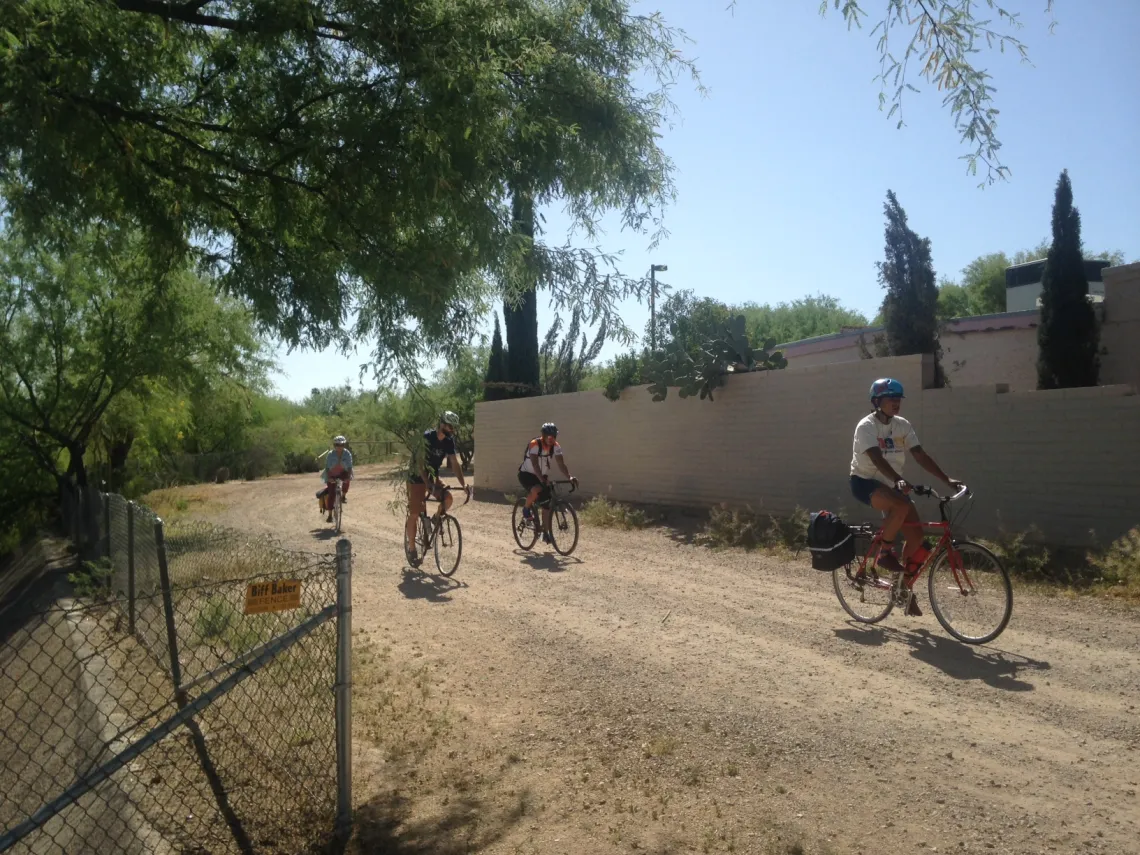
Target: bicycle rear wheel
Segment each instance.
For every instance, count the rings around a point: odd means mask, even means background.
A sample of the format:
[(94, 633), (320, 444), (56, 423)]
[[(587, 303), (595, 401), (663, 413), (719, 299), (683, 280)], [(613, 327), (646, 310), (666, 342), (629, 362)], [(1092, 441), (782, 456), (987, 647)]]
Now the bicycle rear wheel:
[(861, 570), (858, 563), (836, 568), (832, 573), (834, 590), (845, 611), (857, 621), (869, 624), (878, 623), (887, 617), (894, 607), (893, 588), (893, 578), (881, 573), (868, 559), (866, 568)]
[(960, 540), (941, 553), (931, 566), (928, 584), (929, 599), (936, 618), (949, 634), (960, 641), (971, 644), (983, 644), (993, 640), (1004, 631), (1012, 615), (1012, 585), (1007, 572), (993, 553), (979, 544)]
[(538, 537), (538, 529), (534, 522), (539, 512), (538, 507), (532, 508), (532, 520), (524, 520), (523, 513), (525, 505), (525, 498), (519, 498), (515, 504), (512, 515), (512, 532), (519, 547), (525, 551), (529, 551), (534, 545)]
[(579, 525), (576, 512), (572, 506), (566, 503), (558, 502), (552, 510), (551, 519), (551, 538), (554, 549), (560, 555), (569, 556), (577, 546), (579, 535)]
[(462, 534), (459, 522), (455, 517), (445, 514), (440, 519), (433, 543), (434, 557), (437, 568), (442, 575), (446, 577), (452, 576), (458, 568), (462, 554)]

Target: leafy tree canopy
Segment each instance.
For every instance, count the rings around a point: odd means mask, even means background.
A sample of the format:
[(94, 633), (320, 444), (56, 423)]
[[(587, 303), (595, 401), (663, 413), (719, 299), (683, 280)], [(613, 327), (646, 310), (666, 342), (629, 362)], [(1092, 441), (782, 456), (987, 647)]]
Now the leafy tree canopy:
[(754, 341), (764, 341), (771, 339), (780, 343), (788, 343), (817, 336), (838, 332), (845, 327), (857, 327), (866, 326), (868, 322), (866, 316), (857, 311), (846, 308), (833, 296), (819, 294), (773, 305), (765, 304), (746, 303), (734, 309), (745, 317), (749, 338)]
[(86, 484), (84, 456), (93, 432), (112, 404), (126, 393), (145, 396), (153, 392), (141, 381), (160, 377), (175, 388), (191, 390), (218, 376), (256, 380), (263, 372), (262, 344), (255, 336), (248, 310), (233, 301), (216, 299), (213, 285), (183, 267), (156, 271), (135, 233), (93, 228), (74, 241), (64, 253), (51, 254), (8, 232), (0, 232), (0, 430), (16, 435), (28, 456), (42, 471), (62, 480), (65, 471), (75, 484)]
[[(29, 234), (59, 237), (97, 221), (132, 224), (142, 230), (153, 258), (190, 257), (216, 273), (225, 289), (248, 300), (261, 322), (292, 344), (322, 346), (348, 340), (347, 319), (356, 313), (355, 337), (376, 337), (378, 369), (408, 364), (424, 346), (455, 347), (473, 331), (489, 290), (528, 280), (513, 269), (524, 264), (560, 306), (580, 305), (588, 323), (608, 315), (612, 331), (629, 334), (613, 311), (620, 298), (640, 292), (641, 282), (607, 274), (610, 259), (592, 251), (549, 246), (512, 234), (507, 184), (521, 183), (538, 205), (560, 200), (588, 237), (603, 212), (617, 209), (627, 228), (655, 228), (673, 192), (670, 162), (656, 145), (669, 108), (664, 88), (690, 68), (677, 49), (680, 36), (656, 15), (633, 15), (624, 0), (260, 0), (248, 4), (216, 0), (0, 0), (0, 161), (10, 213)], [(635, 88), (633, 78), (661, 85), (648, 93)]]

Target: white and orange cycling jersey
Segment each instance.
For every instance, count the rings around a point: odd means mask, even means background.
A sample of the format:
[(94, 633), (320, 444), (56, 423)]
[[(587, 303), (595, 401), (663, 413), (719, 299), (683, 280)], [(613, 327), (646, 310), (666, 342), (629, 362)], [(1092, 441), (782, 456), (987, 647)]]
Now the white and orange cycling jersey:
[(519, 469), (520, 472), (528, 472), (539, 477), (544, 477), (549, 475), (554, 457), (562, 457), (563, 453), (559, 444), (556, 440), (551, 449), (547, 450), (543, 444), (541, 437), (536, 437), (529, 442), (525, 452), (523, 462)]

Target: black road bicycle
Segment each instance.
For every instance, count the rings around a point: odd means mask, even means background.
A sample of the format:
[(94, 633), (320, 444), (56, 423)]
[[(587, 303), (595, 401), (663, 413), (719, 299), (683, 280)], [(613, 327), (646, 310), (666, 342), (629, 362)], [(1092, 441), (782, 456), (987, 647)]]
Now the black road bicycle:
[(512, 532), (519, 547), (526, 551), (532, 549), (541, 534), (542, 509), (547, 509), (551, 512), (550, 533), (553, 547), (558, 554), (568, 556), (576, 549), (579, 536), (579, 524), (576, 512), (566, 499), (559, 496), (558, 485), (571, 484), (570, 492), (577, 488), (574, 482), (563, 480), (549, 481), (532, 508), (532, 516), (529, 520), (524, 517), (525, 496), (518, 499), (514, 507), (512, 517)]
[[(451, 487), (443, 486), (443, 494), (439, 498), (425, 497), (424, 507), (419, 516), (415, 546), (415, 560), (410, 562), (414, 568), (419, 568), (425, 559), (429, 550), (433, 552), (435, 564), (439, 572), (446, 577), (452, 576), (459, 567), (462, 554), (462, 531), (459, 521), (448, 512), (442, 511), (443, 496), (451, 491)], [(430, 500), (440, 503), (440, 512), (429, 517), (427, 511), (427, 504)], [(463, 506), (470, 500), (471, 494), (467, 491)]]

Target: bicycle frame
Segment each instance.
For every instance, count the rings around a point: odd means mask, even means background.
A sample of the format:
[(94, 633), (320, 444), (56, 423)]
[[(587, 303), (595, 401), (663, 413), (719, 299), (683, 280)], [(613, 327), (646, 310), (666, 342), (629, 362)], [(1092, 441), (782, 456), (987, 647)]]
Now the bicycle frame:
[[(572, 484), (571, 488), (569, 492), (573, 493), (576, 488), (573, 481), (563, 479), (561, 480), (549, 480), (543, 485), (549, 488), (547, 498), (536, 500), (532, 507), (537, 509), (550, 511), (552, 514), (556, 504), (559, 500), (557, 485), (562, 484)], [(535, 525), (539, 527), (538, 515), (535, 515)]]
[[(438, 525), (432, 525), (432, 520), (440, 518), (447, 512), (443, 511), (444, 495), (437, 498), (427, 494), (424, 499), (424, 507), (419, 516), (424, 531), (428, 533), (425, 548), (430, 549), (434, 543), (435, 538), (439, 530)], [(429, 516), (427, 512), (427, 504), (430, 500), (439, 503), (439, 508), (436, 513)], [(453, 504), (451, 508), (464, 507), (470, 500), (471, 494), (465, 492), (465, 498), (462, 504), (457, 506)], [(445, 485), (441, 485), (442, 490), (445, 495), (451, 493), (452, 487)]]
[[(954, 546), (954, 539), (946, 508), (951, 502), (971, 495), (968, 487), (963, 486), (954, 496), (942, 496), (931, 488), (920, 485), (911, 485), (916, 495), (933, 497), (939, 500), (940, 522), (922, 521), (915, 523), (904, 522), (903, 527), (918, 528), (923, 535), (932, 529), (941, 532), (938, 542), (930, 551), (924, 562), (917, 570), (903, 574), (899, 582), (907, 594), (911, 593), (915, 584), (945, 549), (953, 577), (961, 593), (965, 595), (975, 591), (975, 587), (962, 564), (960, 556)], [(873, 534), (870, 546), (859, 562), (856, 576), (866, 576), (868, 562), (875, 568), (881, 547), (885, 523), (876, 529), (871, 525), (852, 527), (856, 534)]]

